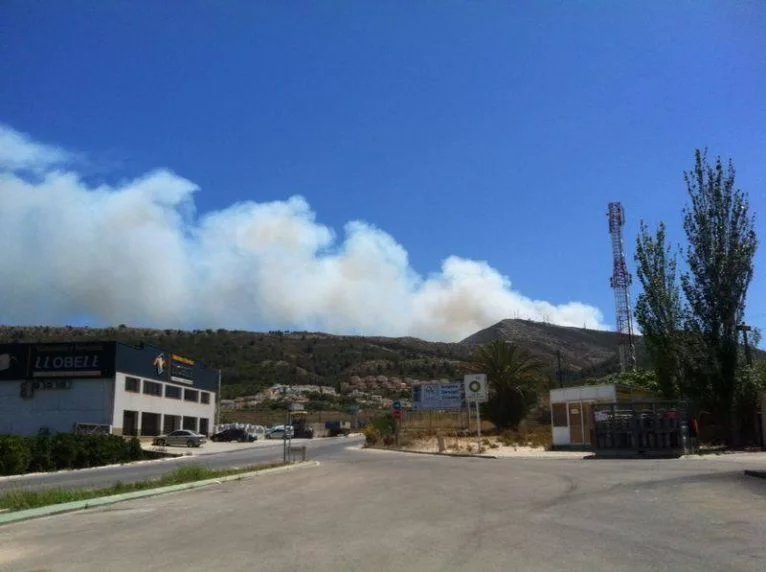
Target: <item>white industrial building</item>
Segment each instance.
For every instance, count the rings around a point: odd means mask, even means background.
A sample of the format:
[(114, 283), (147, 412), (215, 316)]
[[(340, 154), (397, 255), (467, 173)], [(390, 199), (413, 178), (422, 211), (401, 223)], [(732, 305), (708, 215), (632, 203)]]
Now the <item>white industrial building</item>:
[(215, 422), (216, 402), (220, 380), (219, 373), (189, 358), (146, 345), (135, 347), (115, 342), (88, 342), (84, 343), (15, 344), (0, 345), (0, 434), (35, 435), (44, 432), (72, 432), (76, 426), (100, 426), (114, 434), (137, 435), (154, 435), (182, 428), (206, 434), (212, 431)]

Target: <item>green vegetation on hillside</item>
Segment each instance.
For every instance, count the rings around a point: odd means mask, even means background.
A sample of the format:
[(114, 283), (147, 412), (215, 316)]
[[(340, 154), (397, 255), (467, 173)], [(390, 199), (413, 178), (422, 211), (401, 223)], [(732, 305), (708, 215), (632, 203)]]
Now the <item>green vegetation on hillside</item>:
[(228, 398), (255, 393), (274, 384), (313, 384), (337, 387), (351, 376), (382, 375), (426, 380), (443, 378), (455, 379), (458, 374), (458, 364), (469, 354), (469, 347), (459, 344), (435, 343), (409, 338), (390, 338), (339, 336), (304, 332), (278, 332), (262, 333), (223, 330), (156, 330), (124, 327), (100, 329), (72, 327), (5, 327), (0, 327), (0, 343), (18, 342), (114, 341), (135, 345), (145, 343), (199, 360), (209, 367), (222, 370), (223, 397)]
[[(618, 371), (616, 336), (611, 332), (562, 327), (525, 320), (505, 320), (458, 343), (435, 343), (412, 338), (397, 338), (342, 336), (305, 332), (273, 332), (265, 333), (208, 329), (191, 331), (142, 329), (123, 326), (103, 329), (72, 327), (24, 327), (0, 326), (0, 343), (15, 342), (114, 341), (135, 345), (145, 343), (199, 360), (209, 367), (222, 370), (223, 398), (254, 394), (274, 384), (312, 384), (336, 387), (355, 376), (363, 377), (380, 375), (426, 381), (436, 379), (460, 379), (464, 373), (461, 364), (467, 361), (476, 347), (496, 339), (512, 341), (542, 363), (541, 375), (553, 385), (574, 385)], [(391, 393), (390, 397), (406, 397), (406, 393)], [(323, 401), (334, 401), (325, 395)], [(639, 343), (639, 358), (643, 354)]]

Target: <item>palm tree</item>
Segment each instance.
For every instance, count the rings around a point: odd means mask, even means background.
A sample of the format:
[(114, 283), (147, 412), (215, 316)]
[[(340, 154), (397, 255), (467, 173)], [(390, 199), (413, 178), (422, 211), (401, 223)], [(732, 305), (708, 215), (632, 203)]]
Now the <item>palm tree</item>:
[(490, 399), (484, 408), (486, 417), (499, 428), (516, 428), (526, 415), (535, 398), (538, 387), (543, 380), (541, 371), (545, 365), (533, 357), (527, 350), (507, 341), (497, 339), (480, 347), (474, 352), (469, 361), (463, 364), (465, 371), (472, 373), (483, 373), (487, 375), (490, 393)]

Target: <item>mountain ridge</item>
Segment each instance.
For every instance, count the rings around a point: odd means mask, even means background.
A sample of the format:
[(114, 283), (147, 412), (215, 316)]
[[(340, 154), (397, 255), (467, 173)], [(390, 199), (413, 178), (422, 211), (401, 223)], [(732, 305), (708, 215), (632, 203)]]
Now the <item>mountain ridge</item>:
[(115, 341), (136, 345), (146, 343), (193, 358), (221, 371), (227, 397), (252, 393), (275, 383), (332, 385), (337, 387), (355, 376), (386, 376), (411, 382), (438, 379), (457, 379), (461, 374), (460, 364), (468, 358), (477, 345), (498, 337), (516, 342), (542, 361), (551, 380), (558, 379), (557, 351), (561, 352), (563, 378), (573, 381), (587, 375), (606, 375), (619, 369), (616, 350), (617, 338), (615, 333), (550, 325), (532, 321), (511, 319), (501, 321), (458, 342), (432, 342), (411, 337), (353, 336), (327, 334), (320, 332), (250, 332), (238, 330), (187, 330), (135, 328), (124, 326), (106, 328), (35, 326), (0, 326), (0, 343), (20, 342)]

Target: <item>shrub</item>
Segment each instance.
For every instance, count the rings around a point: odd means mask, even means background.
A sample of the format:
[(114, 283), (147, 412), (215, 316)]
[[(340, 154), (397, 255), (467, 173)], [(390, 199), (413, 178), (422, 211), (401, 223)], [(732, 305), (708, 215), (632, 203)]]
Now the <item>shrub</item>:
[(76, 435), (65, 433), (59, 433), (52, 437), (52, 447), (51, 456), (53, 463), (55, 469), (63, 469), (82, 468), (86, 466), (84, 438)]
[(536, 395), (534, 392), (528, 391), (519, 392), (508, 390), (509, 391), (498, 392), (493, 395), (489, 401), (482, 406), (482, 417), (492, 422), (498, 429), (507, 429), (511, 428), (516, 429), (521, 421), (525, 419), (530, 408), (535, 403)]
[(363, 429), (363, 433), (365, 436), (367, 446), (368, 445), (374, 445), (378, 443), (381, 438), (380, 433), (374, 425), (368, 423)]
[(379, 434), (383, 437), (387, 435), (393, 434), (396, 428), (395, 421), (392, 417), (388, 416), (384, 416), (373, 420), (369, 423), (376, 428)]
[(29, 465), (30, 455), (29, 447), (23, 438), (14, 436), (4, 436), (0, 438), (0, 474), (5, 475), (10, 475), (24, 473)]
[(29, 463), (24, 472), (46, 472), (54, 469), (54, 465), (52, 457), (52, 440), (50, 436), (40, 436), (36, 437), (30, 437), (26, 439), (26, 445), (29, 449), (30, 455)]
[(0, 474), (6, 475), (66, 469), (74, 469), (134, 461), (147, 457), (137, 438), (126, 441), (121, 436), (109, 435), (80, 436), (66, 433), (60, 433), (53, 436), (17, 437), (12, 436), (0, 437)]
[(127, 461), (133, 461), (139, 460), (145, 457), (144, 451), (141, 447), (140, 441), (136, 437), (132, 437), (127, 443), (128, 457)]

